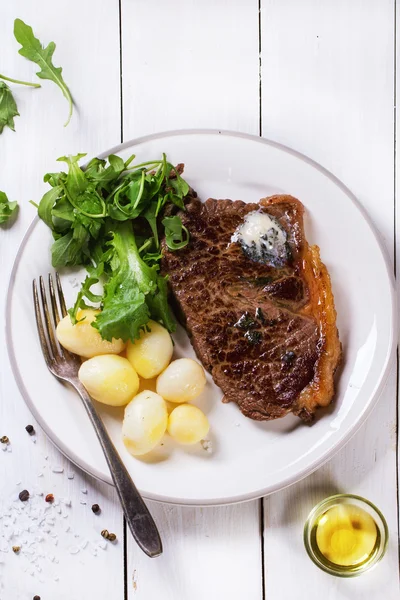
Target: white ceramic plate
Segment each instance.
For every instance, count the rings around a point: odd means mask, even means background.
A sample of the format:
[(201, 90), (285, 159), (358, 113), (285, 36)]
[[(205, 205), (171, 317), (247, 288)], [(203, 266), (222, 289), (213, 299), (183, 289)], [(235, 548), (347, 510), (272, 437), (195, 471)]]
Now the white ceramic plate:
[[(238, 199), (253, 202), (273, 193), (289, 193), (301, 199), (307, 209), (306, 232), (308, 240), (320, 246), (322, 258), (331, 273), (338, 315), (338, 325), (344, 352), (344, 363), (334, 404), (321, 413), (310, 428), (291, 415), (270, 423), (254, 422), (242, 416), (235, 404), (221, 404), (221, 391), (209, 380), (206, 390), (197, 403), (208, 415), (211, 425), (212, 454), (199, 446), (187, 449), (175, 446), (168, 441), (150, 458), (139, 460), (129, 455), (121, 442), (121, 410), (97, 405), (110, 434), (135, 482), (146, 498), (183, 504), (221, 504), (246, 500), (264, 495), (293, 483), (317, 468), (345, 443), (369, 413), (382, 388), (394, 350), (395, 304), (392, 278), (385, 254), (368, 219), (349, 190), (320, 166), (288, 148), (255, 137), (218, 131), (184, 131), (154, 135), (124, 144), (104, 154), (117, 153), (124, 157), (135, 153), (141, 161), (157, 158), (164, 151), (172, 163), (185, 162), (185, 177), (203, 200), (209, 197)], [(40, 424), (59, 449), (84, 470), (105, 482), (112, 481), (95, 435), (77, 394), (57, 381), (47, 370), (40, 350), (34, 319), (30, 289), (32, 278), (49, 273), (51, 236), (44, 224), (36, 220), (29, 229), (20, 248), (12, 274), (7, 303), (7, 338), (13, 370), (24, 398)], [(67, 299), (71, 305), (78, 291), (75, 274), (67, 273), (62, 278)], [(176, 356), (195, 356), (183, 330), (176, 335)]]

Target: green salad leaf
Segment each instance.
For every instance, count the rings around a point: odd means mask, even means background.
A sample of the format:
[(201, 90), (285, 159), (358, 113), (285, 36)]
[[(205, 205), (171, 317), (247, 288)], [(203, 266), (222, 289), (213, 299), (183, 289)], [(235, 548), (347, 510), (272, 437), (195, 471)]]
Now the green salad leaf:
[[(68, 170), (44, 175), (44, 179), (52, 188), (43, 195), (38, 207), (38, 215), (52, 231), (54, 239), (51, 252), (53, 266), (57, 268), (84, 264), (88, 272), (73, 307), (69, 311), (72, 323), (78, 322), (78, 310), (94, 304), (100, 305), (101, 311), (92, 323), (104, 339), (121, 338), (125, 341), (137, 339), (151, 318), (159, 322), (171, 332), (175, 330), (175, 321), (168, 303), (167, 279), (159, 273), (162, 254), (160, 236), (164, 236), (166, 246), (171, 250), (180, 250), (189, 243), (189, 233), (178, 215), (164, 216), (164, 210), (167, 204), (184, 208), (184, 200), (190, 188), (181, 175), (183, 165), (174, 167), (163, 154), (162, 159), (134, 165), (135, 155), (125, 160), (112, 154), (106, 159), (93, 158), (83, 170), (79, 165), (84, 153), (57, 159), (66, 164)], [(103, 294), (95, 294), (91, 288), (100, 281), (103, 285)]]
[(11, 91), (8, 85), (2, 81), (0, 81), (0, 134), (2, 133), (5, 126), (8, 126), (11, 130), (15, 131), (14, 122), (14, 117), (19, 115), (16, 103)]
[(22, 45), (18, 53), (40, 66), (41, 70), (37, 72), (37, 76), (42, 79), (47, 79), (53, 81), (61, 90), (69, 105), (69, 112), (65, 127), (69, 124), (72, 115), (73, 107), (73, 100), (69, 89), (62, 76), (62, 67), (55, 67), (52, 61), (56, 45), (52, 40), (45, 49), (40, 41), (34, 35), (32, 28), (20, 19), (15, 19), (14, 24), (14, 35), (16, 40)]
[(7, 197), (7, 196), (4, 192), (0, 191), (0, 223), (4, 223), (8, 221), (11, 216), (14, 215), (17, 210), (18, 205), (16, 201), (10, 202)]
[(169, 249), (174, 250), (181, 249), (187, 245), (189, 238), (189, 233), (186, 227), (182, 223), (181, 219), (177, 216), (172, 216), (170, 217), (166, 217), (162, 220), (165, 230), (166, 243)]

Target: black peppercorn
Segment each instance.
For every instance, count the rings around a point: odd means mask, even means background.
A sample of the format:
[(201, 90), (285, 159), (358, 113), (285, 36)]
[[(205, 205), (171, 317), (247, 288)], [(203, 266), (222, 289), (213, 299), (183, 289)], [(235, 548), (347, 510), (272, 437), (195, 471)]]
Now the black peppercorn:
[(31, 435), (33, 435), (35, 432), (34, 427), (30, 424), (25, 427), (25, 428), (27, 432)]
[(281, 359), (284, 364), (289, 365), (293, 363), (293, 362), (296, 358), (296, 354), (292, 351), (287, 351), (282, 357), (282, 359)]
[(94, 514), (96, 514), (100, 512), (100, 508), (98, 504), (93, 504), (92, 506), (92, 510)]
[(24, 490), (19, 493), (19, 499), (24, 502), (28, 500), (30, 496), (30, 495), (28, 490)]
[(40, 596), (36, 595), (33, 597), (33, 600), (41, 600)]

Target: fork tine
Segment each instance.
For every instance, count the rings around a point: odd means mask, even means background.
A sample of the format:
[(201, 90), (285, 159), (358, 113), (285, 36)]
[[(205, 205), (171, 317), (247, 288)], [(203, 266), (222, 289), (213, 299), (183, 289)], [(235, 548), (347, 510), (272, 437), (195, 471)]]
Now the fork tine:
[(49, 311), (44, 283), (43, 277), (41, 275), (39, 279), (40, 284), (40, 288), (41, 298), (45, 320), (46, 333), (50, 343), (50, 348), (54, 359), (58, 359), (59, 355), (57, 344), (55, 337), (54, 330)]
[(57, 303), (55, 292), (54, 284), (52, 275), (53, 274), (49, 273), (48, 278), (50, 294), (50, 298), (51, 302), (53, 316), (55, 324), (55, 326), (57, 326), (60, 320), (60, 318)]
[(36, 322), (41, 346), (42, 350), (47, 366), (50, 368), (52, 360), (49, 351), (45, 335), (43, 326), (38, 295), (37, 284), (36, 280), (34, 278), (33, 283), (33, 294), (35, 313)]
[[(48, 276), (49, 285), (50, 297), (54, 322), (54, 326), (56, 330), (58, 324), (60, 320), (59, 312), (57, 302), (54, 285), (53, 278), (50, 272)], [(64, 358), (66, 354), (66, 350), (58, 343), (56, 342), (60, 355)]]
[(59, 275), (56, 271), (56, 281), (58, 293), (59, 301), (61, 309), (62, 316), (64, 317), (67, 315), (67, 311), (64, 296), (60, 279)]

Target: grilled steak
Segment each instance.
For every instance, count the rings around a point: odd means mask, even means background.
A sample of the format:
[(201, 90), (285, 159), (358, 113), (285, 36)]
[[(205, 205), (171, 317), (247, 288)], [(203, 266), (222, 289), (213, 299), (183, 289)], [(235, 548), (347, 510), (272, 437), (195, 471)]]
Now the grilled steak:
[[(244, 415), (257, 420), (271, 420), (292, 412), (306, 421), (311, 421), (317, 407), (329, 405), (334, 393), (333, 376), (342, 354), (336, 326), (336, 315), (329, 274), (320, 260), (318, 247), (308, 245), (304, 235), (303, 222), (303, 204), (291, 196), (281, 195), (263, 199), (257, 204), (249, 204), (239, 201), (209, 199), (204, 204), (194, 197), (189, 199), (185, 210), (178, 213), (190, 233), (190, 242), (183, 250), (170, 252), (164, 243), (162, 269), (168, 276), (173, 300), (178, 317), (186, 328), (197, 355), (224, 394), (224, 402), (235, 401)], [(253, 214), (266, 214), (271, 226), (258, 245), (251, 241), (243, 228)]]

